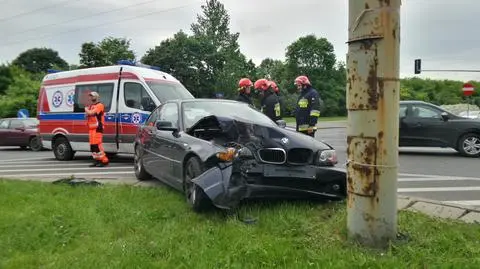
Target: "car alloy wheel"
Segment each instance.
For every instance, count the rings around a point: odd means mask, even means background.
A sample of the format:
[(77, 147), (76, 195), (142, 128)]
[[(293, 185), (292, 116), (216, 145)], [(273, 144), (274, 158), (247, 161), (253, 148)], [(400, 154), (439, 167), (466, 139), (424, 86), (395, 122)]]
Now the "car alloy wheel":
[(191, 157), (186, 163), (184, 167), (184, 190), (187, 202), (195, 212), (201, 212), (211, 208), (211, 201), (202, 189), (196, 184), (191, 180), (202, 174), (204, 171), (203, 165), (201, 161), (198, 157)]
[(140, 151), (138, 146), (135, 150), (134, 159), (134, 168), (137, 173), (140, 173), (141, 169), (140, 162)]
[(43, 145), (42, 144), (39, 138), (37, 137), (33, 137), (30, 139), (30, 143), (29, 145), (32, 151), (38, 151), (42, 150)]
[(477, 135), (473, 135), (471, 136), (465, 137), (462, 144), (463, 150), (466, 154), (473, 156), (475, 156), (480, 155), (480, 137), (476, 136)]
[(139, 145), (135, 147), (134, 158), (134, 170), (136, 178), (141, 181), (148, 180), (150, 180), (152, 177), (145, 169), (143, 165), (143, 162), (142, 153)]

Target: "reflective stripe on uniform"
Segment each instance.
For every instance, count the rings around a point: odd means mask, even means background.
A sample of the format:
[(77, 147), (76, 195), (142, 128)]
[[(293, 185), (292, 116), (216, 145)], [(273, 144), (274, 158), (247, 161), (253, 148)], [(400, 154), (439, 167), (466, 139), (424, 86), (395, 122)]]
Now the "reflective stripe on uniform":
[(316, 110), (311, 110), (310, 115), (310, 116), (315, 117), (319, 117), (320, 115), (320, 111)]
[(302, 124), (304, 125), (299, 125), (298, 128), (299, 131), (306, 131), (309, 127), (309, 125), (307, 124)]
[(307, 99), (303, 98), (301, 98), (298, 102), (298, 106), (301, 108), (307, 108), (309, 103)]

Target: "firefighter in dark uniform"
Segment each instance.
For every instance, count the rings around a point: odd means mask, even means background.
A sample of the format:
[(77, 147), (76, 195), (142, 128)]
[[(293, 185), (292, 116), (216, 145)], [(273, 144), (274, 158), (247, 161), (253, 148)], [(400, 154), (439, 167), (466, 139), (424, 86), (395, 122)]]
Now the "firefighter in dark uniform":
[(283, 118), (285, 112), (285, 108), (284, 104), (285, 104), (283, 96), (280, 93), (278, 85), (273, 81), (270, 81), (271, 86), (274, 92), (277, 96), (279, 100), (280, 105), (281, 117)]
[(259, 79), (254, 83), (254, 88), (260, 92), (261, 101), (261, 111), (267, 116), (275, 122), (281, 119), (281, 114), (280, 103), (278, 97), (274, 92), (269, 81), (266, 79)]
[(295, 113), (296, 117), (296, 128), (297, 132), (303, 133), (313, 137), (315, 136), (317, 122), (320, 115), (320, 111), (322, 106), (323, 106), (323, 102), (317, 90), (313, 88), (307, 76), (297, 76), (294, 83), (298, 91), (300, 91), (300, 95), (298, 99)]
[(250, 79), (246, 78), (242, 78), (241, 80), (240, 78), (238, 91), (239, 93), (237, 99), (236, 98), (237, 101), (246, 103), (252, 106), (253, 106), (253, 103), (251, 99), (251, 88), (253, 85), (252, 81)]

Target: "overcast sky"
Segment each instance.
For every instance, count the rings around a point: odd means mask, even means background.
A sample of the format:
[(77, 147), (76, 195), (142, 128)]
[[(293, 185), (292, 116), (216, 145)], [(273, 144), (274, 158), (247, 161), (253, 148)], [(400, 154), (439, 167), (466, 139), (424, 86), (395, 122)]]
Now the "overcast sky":
[[(12, 61), (19, 53), (33, 47), (48, 47), (58, 51), (61, 57), (72, 64), (79, 63), (78, 53), (83, 42), (92, 41), (97, 42), (107, 35), (132, 38), (132, 46), (139, 59), (146, 51), (181, 29), (188, 31), (191, 23), (195, 21), (195, 15), (200, 12), (201, 0), (20, 0), (0, 0), (0, 6), (3, 11), (0, 17), (0, 63)], [(347, 50), (347, 28), (348, 0), (222, 0), (231, 16), (231, 30), (240, 32), (240, 43), (242, 52), (257, 63), (267, 57), (283, 60), (286, 46), (302, 35), (311, 34), (328, 38), (334, 46), (338, 59), (344, 61)], [(480, 27), (477, 23), (480, 4), (479, 0), (403, 0), (401, 16), (401, 77), (413, 77), (413, 63), (415, 58), (423, 58), (423, 69), (480, 69)], [(420, 77), (443, 78), (466, 80), (472, 79), (480, 80), (480, 73), (440, 73), (426, 72)]]

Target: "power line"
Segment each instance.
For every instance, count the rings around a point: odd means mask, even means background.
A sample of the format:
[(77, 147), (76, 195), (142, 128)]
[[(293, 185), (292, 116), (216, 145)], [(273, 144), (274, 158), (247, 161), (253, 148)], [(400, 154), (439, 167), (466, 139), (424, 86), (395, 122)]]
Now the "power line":
[(0, 18), (0, 22), (2, 22), (26, 15), (34, 13), (38, 11), (61, 6), (64, 4), (68, 4), (73, 2), (77, 2), (81, 0), (67, 0), (62, 2), (52, 5), (46, 6), (36, 9), (22, 13), (17, 14), (10, 17), (2, 18)]
[(35, 40), (39, 40), (50, 37), (58, 36), (64, 34), (70, 33), (87, 29), (100, 27), (113, 24), (137, 19), (141, 17), (144, 17), (152, 15), (159, 13), (162, 13), (174, 10), (179, 9), (189, 6), (193, 4), (188, 4), (186, 5), (185, 5), (173, 8), (160, 10), (144, 14), (141, 15), (128, 18), (115, 21), (113, 21), (102, 24), (79, 28), (72, 30), (65, 31), (52, 34), (44, 35), (36, 38), (26, 39), (18, 41), (1, 44), (0, 43), (0, 47), (3, 47), (11, 45), (30, 41)]
[(135, 6), (139, 6), (147, 4), (154, 2), (159, 0), (151, 0), (147, 1), (133, 4), (126, 6), (114, 9), (109, 9), (111, 10), (96, 13), (86, 16), (80, 17), (70, 20), (44, 25), (33, 28), (28, 29), (23, 31), (17, 32), (8, 36), (14, 36), (25, 33), (40, 29), (42, 28), (55, 26), (58, 25), (72, 22), (84, 19), (106, 14), (111, 13), (125, 9)]

